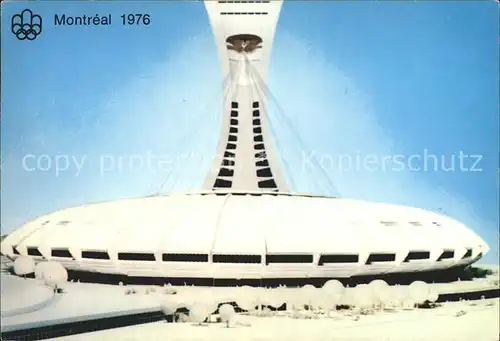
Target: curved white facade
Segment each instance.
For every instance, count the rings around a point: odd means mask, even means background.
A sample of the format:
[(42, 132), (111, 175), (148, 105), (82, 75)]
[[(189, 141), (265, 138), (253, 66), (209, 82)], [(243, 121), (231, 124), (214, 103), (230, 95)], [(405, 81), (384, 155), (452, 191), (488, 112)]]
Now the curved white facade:
[[(488, 250), (486, 243), (472, 231), (458, 222), (435, 213), (414, 208), (344, 199), (271, 193), (267, 194), (219, 193), (207, 192), (125, 200), (74, 207), (43, 216), (13, 232), (2, 242), (2, 253), (12, 258), (21, 255), (29, 255), (39, 259), (57, 260), (70, 269), (134, 276), (244, 279), (249, 278), (304, 278), (347, 277), (390, 273), (438, 270), (472, 263)], [(110, 259), (101, 259), (104, 252)]]

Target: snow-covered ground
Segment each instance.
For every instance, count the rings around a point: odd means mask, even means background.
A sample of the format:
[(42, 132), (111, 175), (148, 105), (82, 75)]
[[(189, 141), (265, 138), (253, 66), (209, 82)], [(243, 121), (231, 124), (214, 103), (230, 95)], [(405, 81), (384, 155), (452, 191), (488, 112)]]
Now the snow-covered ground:
[[(0, 323), (2, 327), (2, 331), (6, 331), (14, 329), (18, 326), (22, 326), (23, 328), (36, 327), (79, 320), (144, 312), (158, 310), (161, 302), (158, 297), (141, 294), (131, 295), (125, 295), (125, 288), (108, 285), (104, 285), (80, 283), (68, 283), (63, 286), (65, 293), (56, 295), (57, 299), (44, 306), (40, 309), (21, 314), (1, 316)], [(16, 288), (11, 288), (15, 290), (10, 294), (6, 294), (2, 293), (2, 302), (5, 297), (9, 297), (13, 300), (17, 300), (23, 305), (29, 305), (32, 299), (31, 295), (26, 295), (18, 294)], [(43, 282), (39, 280), (29, 279), (33, 289), (43, 284)], [(14, 276), (2, 275), (2, 283), (10, 281), (6, 278), (15, 278)]]
[[(119, 286), (85, 283), (66, 283), (63, 287), (65, 292), (53, 298), (50, 289), (46, 288), (40, 280), (30, 279), (25, 280), (11, 275), (2, 274), (1, 280), (2, 284), (2, 315), (0, 321), (3, 331), (61, 323), (159, 310), (161, 304), (166, 300), (174, 300), (191, 303), (210, 297), (218, 303), (234, 301), (238, 294), (238, 288), (215, 288), (185, 287)], [(243, 317), (252, 321), (251, 331), (255, 330), (255, 339), (274, 338), (273, 334), (263, 334), (262, 329), (275, 329), (281, 334), (300, 326), (308, 330), (311, 336), (303, 335), (301, 331), (292, 332), (288, 335), (295, 340), (295, 335), (308, 339), (318, 340), (322, 330), (329, 335), (337, 335), (335, 330), (350, 330), (346, 340), (372, 340), (364, 336), (370, 323), (376, 324), (375, 330), (379, 329), (383, 335), (385, 329), (377, 325), (385, 323), (403, 325), (409, 330), (415, 329), (418, 335), (433, 335), (432, 339), (442, 339), (437, 332), (451, 328), (453, 333), (466, 327), (462, 325), (478, 325), (473, 330), (484, 328), (498, 337), (498, 323), (490, 323), (498, 318), (498, 300), (478, 300), (475, 307), (467, 303), (448, 303), (440, 308), (415, 312), (384, 313), (373, 316), (362, 316), (358, 322), (347, 319), (321, 321), (313, 320), (307, 321), (283, 318), (273, 318), (270, 323), (268, 318)], [(498, 270), (495, 274), (483, 279), (430, 285), (438, 294), (498, 288)], [(144, 329), (154, 334), (161, 333), (154, 328), (176, 328), (182, 336), (187, 325), (171, 327), (160, 324), (152, 324), (148, 326), (129, 327), (122, 330), (135, 330), (129, 335), (124, 335), (125, 340), (134, 335), (135, 331)], [(220, 331), (218, 325), (200, 329), (210, 329), (209, 334), (215, 338), (224, 337), (229, 331)], [(432, 322), (449, 318), (460, 326), (440, 327)], [(401, 341), (407, 340), (390, 328), (391, 339)], [(293, 297), (300, 288), (286, 288), (286, 297)], [(32, 307), (40, 302), (44, 303), (35, 308), (13, 313), (17, 307)], [(463, 309), (468, 313), (458, 318), (453, 317), (454, 312)], [(199, 329), (189, 330), (185, 333), (196, 335)], [(173, 289), (177, 291), (176, 295), (165, 294)], [(495, 311), (487, 303), (496, 302)], [(136, 293), (126, 295), (130, 289), (135, 289)], [(102, 334), (106, 338), (106, 331), (87, 335)], [(472, 340), (465, 338), (455, 338), (459, 340)], [(474, 338), (479, 341), (488, 339)], [(238, 338), (241, 332), (235, 332)], [(4, 312), (5, 307), (10, 308)]]
[[(192, 341), (203, 340), (232, 341), (236, 340), (253, 341), (293, 341), (297, 340), (310, 341), (350, 340), (355, 341), (368, 340), (379, 341), (387, 340), (402, 341), (427, 341), (431, 340), (448, 341), (499, 341), (499, 299), (478, 301), (474, 303), (468, 302), (447, 303), (438, 308), (393, 312), (379, 312), (372, 315), (363, 315), (356, 321), (348, 311), (335, 313), (332, 318), (322, 317), (315, 319), (297, 319), (286, 316), (262, 317), (238, 315), (237, 324), (227, 329), (223, 323), (212, 323), (201, 326), (189, 322), (181, 323), (169, 323), (159, 322), (70, 336), (54, 339), (61, 341), (108, 341), (121, 340), (125, 341), (146, 340)], [(464, 315), (456, 316), (460, 311), (466, 311)]]
[(2, 317), (12, 316), (39, 310), (52, 301), (53, 297), (53, 291), (42, 283), (35, 281), (14, 276), (5, 276), (1, 275), (0, 296), (1, 298), (0, 313)]

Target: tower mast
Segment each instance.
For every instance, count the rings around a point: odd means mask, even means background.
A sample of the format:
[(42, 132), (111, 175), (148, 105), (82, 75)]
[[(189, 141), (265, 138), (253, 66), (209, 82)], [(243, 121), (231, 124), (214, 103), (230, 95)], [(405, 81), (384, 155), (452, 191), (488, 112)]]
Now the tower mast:
[(273, 150), (272, 137), (269, 131), (268, 113), (265, 92), (265, 85), (274, 34), (281, 7), (283, 1), (224, 1), (204, 0), (215, 39), (223, 79), (227, 79), (227, 89), (225, 89), (223, 122), (216, 154), (204, 185), (204, 190), (265, 191), (288, 191), (288, 187), (281, 172), (279, 162)]

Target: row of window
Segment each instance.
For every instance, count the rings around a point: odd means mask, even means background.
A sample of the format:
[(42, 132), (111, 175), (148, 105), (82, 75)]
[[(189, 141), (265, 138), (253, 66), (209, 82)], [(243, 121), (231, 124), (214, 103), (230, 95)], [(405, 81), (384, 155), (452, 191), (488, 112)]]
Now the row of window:
[(239, 130), (238, 125), (238, 102), (231, 102), (230, 121), (229, 133), (223, 160), (219, 171), (218, 176), (214, 182), (213, 189), (220, 188), (232, 188), (232, 181), (221, 177), (234, 177), (234, 169), (226, 167), (235, 167), (235, 161), (234, 159), (236, 155), (234, 151), (236, 150), (237, 145), (236, 143), (238, 139), (237, 135)]
[(265, 167), (267, 168), (257, 169), (256, 174), (258, 178), (269, 178), (267, 179), (258, 181), (258, 187), (262, 189), (268, 189), (277, 191), (278, 187), (273, 177), (269, 163), (267, 159), (267, 155), (265, 151), (265, 147), (263, 139), (261, 123), (260, 116), (260, 111), (258, 110), (259, 104), (258, 102), (254, 102), (253, 105), (254, 110), (253, 111), (253, 123), (254, 143), (255, 141), (254, 148), (258, 152), (253, 156), (257, 159), (255, 165), (258, 167)]
[[(268, 254), (265, 256), (266, 264), (275, 263), (313, 263), (313, 254)], [(262, 259), (262, 255), (238, 255), (216, 254), (212, 256), (213, 263), (249, 263), (260, 264)], [(319, 259), (318, 265), (330, 264), (353, 263), (359, 263), (359, 255), (355, 254), (322, 254)], [(209, 254), (180, 254), (166, 253), (162, 255), (162, 261), (171, 262), (209, 262)], [(154, 253), (128, 253), (120, 252), (118, 255), (118, 260), (129, 261), (156, 261)], [(395, 261), (396, 257), (396, 253), (371, 253), (367, 259), (366, 264)], [(84, 259), (110, 260), (110, 257), (107, 251), (97, 251), (83, 250), (81, 256)], [(403, 262), (409, 262), (415, 260), (425, 260), (430, 259), (430, 251), (410, 251)], [(67, 248), (55, 248), (51, 250), (51, 257), (75, 259)], [(444, 250), (437, 261), (441, 261), (454, 258), (454, 250)], [(27, 247), (27, 255), (34, 256), (43, 257), (37, 247)], [(472, 257), (472, 249), (468, 249), (463, 258), (468, 258)], [(14, 253), (19, 254), (18, 250), (14, 247)]]
[[(230, 124), (230, 128), (228, 138), (228, 142), (226, 145), (226, 151), (235, 150), (237, 146), (235, 142), (237, 142), (238, 124), (238, 112), (235, 110), (231, 110), (230, 117), (231, 115)], [(232, 105), (233, 109), (237, 109), (238, 103), (236, 102), (232, 102)], [(236, 106), (236, 108), (233, 107)]]
[[(254, 134), (253, 141), (254, 139), (254, 150), (265, 150), (263, 138), (260, 118), (260, 113), (258, 109), (253, 111), (253, 117), (257, 119), (253, 120), (254, 127), (255, 126), (253, 130)], [(255, 165), (261, 169), (256, 169), (256, 174), (258, 178), (272, 178), (273, 176), (269, 163), (267, 159), (261, 160), (256, 160)], [(270, 188), (275, 188), (274, 180), (267, 185), (273, 186)], [(254, 104), (257, 103), (257, 107), (259, 102), (254, 102)], [(261, 154), (256, 154), (256, 158), (259, 155)], [(265, 168), (261, 168), (259, 167), (267, 167)], [(265, 156), (265, 151), (264, 152)]]

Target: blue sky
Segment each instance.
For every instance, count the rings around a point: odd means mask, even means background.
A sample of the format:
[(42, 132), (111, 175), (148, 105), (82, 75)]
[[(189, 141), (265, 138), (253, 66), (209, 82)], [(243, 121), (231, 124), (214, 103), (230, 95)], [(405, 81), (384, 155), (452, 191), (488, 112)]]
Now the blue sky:
[[(294, 190), (410, 205), (443, 212), (466, 223), (487, 240), (492, 250), (483, 262), (498, 262), (498, 186), (497, 177), (499, 158), (498, 71), (498, 5), (494, 2), (326, 2), (286, 3), (283, 7), (275, 38), (269, 77), (269, 88), (276, 100), (270, 104), (270, 120), (286, 177)], [(30, 8), (44, 19), (43, 33), (35, 41), (19, 41), (10, 33), (10, 16), (26, 7), (26, 3), (2, 3), (2, 107), (1, 148), (2, 156), (1, 221), (3, 234), (39, 215), (65, 207), (89, 202), (199, 188), (209, 165), (209, 156), (215, 151), (220, 123), (221, 76), (204, 4), (197, 2), (65, 2), (31, 2)], [(106, 27), (53, 27), (54, 13), (70, 15), (113, 14), (113, 25)], [(334, 161), (338, 155), (381, 159), (398, 155), (405, 161), (416, 155), (412, 167), (397, 168), (392, 160), (374, 167), (341, 167)], [(150, 13), (151, 25), (124, 27), (118, 23), (122, 13)], [(304, 166), (304, 160), (312, 151), (324, 169)], [(432, 154), (438, 159), (437, 168), (423, 169), (422, 159)], [(168, 169), (159, 167), (155, 157), (168, 155), (172, 161)], [(471, 156), (459, 168), (458, 155), (482, 155), (478, 165)], [(149, 165), (130, 164), (132, 156), (150, 161)], [(69, 166), (56, 173), (55, 161), (58, 156), (61, 168), (68, 156)], [(29, 169), (36, 168), (36, 159), (41, 161), (37, 171), (24, 170), (23, 158)], [(449, 169), (454, 158), (453, 170), (443, 171), (442, 164)]]

